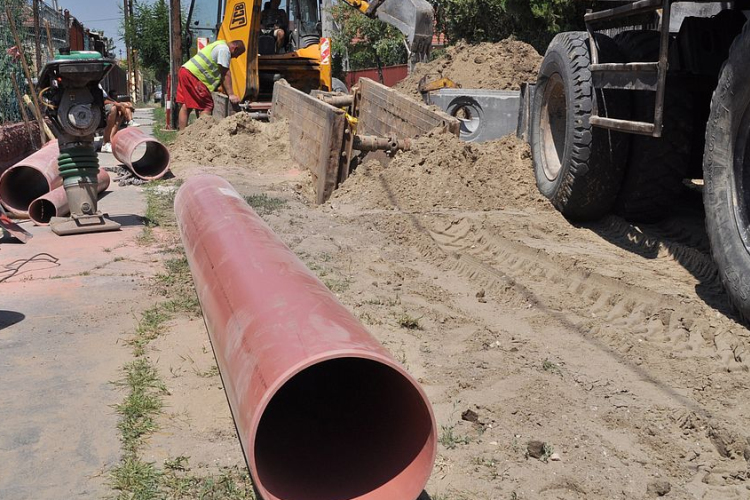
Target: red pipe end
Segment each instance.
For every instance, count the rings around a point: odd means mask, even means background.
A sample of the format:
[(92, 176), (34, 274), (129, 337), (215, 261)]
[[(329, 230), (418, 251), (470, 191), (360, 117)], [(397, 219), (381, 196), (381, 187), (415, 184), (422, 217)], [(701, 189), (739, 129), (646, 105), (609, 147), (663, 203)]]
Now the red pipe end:
[(48, 225), (53, 217), (57, 217), (58, 213), (57, 208), (53, 202), (47, 199), (41, 197), (34, 200), (29, 206), (28, 212), (31, 220), (38, 225)]
[(145, 180), (154, 180), (163, 177), (169, 169), (170, 159), (168, 148), (158, 141), (137, 128), (126, 128), (113, 136), (112, 141), (113, 153), (117, 160), (124, 164), (138, 177)]
[(17, 213), (26, 212), (33, 200), (49, 192), (50, 188), (47, 177), (38, 169), (30, 166), (21, 165), (13, 167), (5, 172), (0, 180), (0, 198), (5, 206), (10, 210)]
[(436, 452), (436, 432), (433, 414), (425, 396), (408, 375), (390, 360), (376, 360), (354, 357), (344, 357), (315, 364), (294, 375), (274, 394), (263, 411), (255, 436), (253, 461), (258, 490), (266, 500), (377, 500), (416, 499), (424, 488), (432, 470)]

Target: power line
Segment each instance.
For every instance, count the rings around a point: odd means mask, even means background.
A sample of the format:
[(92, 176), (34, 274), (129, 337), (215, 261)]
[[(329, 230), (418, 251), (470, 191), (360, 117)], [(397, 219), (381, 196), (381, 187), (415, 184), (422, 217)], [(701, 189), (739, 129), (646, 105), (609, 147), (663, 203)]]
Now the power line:
[(81, 23), (100, 22), (105, 21), (110, 21), (123, 19), (120, 17), (116, 17), (118, 18), (106, 18), (100, 19), (84, 20), (80, 20)]

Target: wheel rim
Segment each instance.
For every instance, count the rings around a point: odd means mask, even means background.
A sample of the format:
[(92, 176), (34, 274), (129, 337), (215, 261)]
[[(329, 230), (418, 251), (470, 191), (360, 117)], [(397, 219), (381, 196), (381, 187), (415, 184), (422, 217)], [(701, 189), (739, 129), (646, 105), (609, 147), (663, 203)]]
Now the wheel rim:
[(750, 101), (746, 106), (735, 141), (734, 161), (733, 170), (734, 168), (735, 191), (733, 198), (735, 217), (737, 228), (743, 242), (745, 248), (750, 254)]
[(541, 113), (541, 128), (543, 132), (541, 138), (541, 147), (543, 158), (542, 162), (544, 173), (549, 181), (553, 181), (557, 179), (562, 168), (562, 162), (564, 154), (567, 131), (567, 106), (564, 83), (560, 74), (554, 73), (549, 79), (546, 85), (543, 97)]

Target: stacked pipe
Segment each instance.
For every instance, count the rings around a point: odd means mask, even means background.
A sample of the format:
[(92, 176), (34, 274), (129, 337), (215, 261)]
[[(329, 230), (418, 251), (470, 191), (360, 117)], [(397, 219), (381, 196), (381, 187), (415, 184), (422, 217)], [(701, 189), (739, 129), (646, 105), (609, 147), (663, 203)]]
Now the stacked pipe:
[(226, 181), (210, 174), (189, 178), (176, 195), (175, 209), (180, 232), (246, 460), (260, 495), (267, 500), (415, 500), (424, 488), (433, 466), (436, 453), (436, 428), (432, 409), (421, 387), (296, 257)]
[[(53, 217), (63, 217), (70, 214), (67, 195), (63, 186), (60, 186), (34, 200), (30, 205), (28, 209), (28, 215), (35, 224), (40, 225), (48, 225)], [(110, 177), (104, 168), (100, 168), (97, 177), (97, 193), (99, 194), (106, 190), (110, 184)]]
[(7, 169), (0, 177), (0, 201), (9, 212), (18, 217), (27, 218), (30, 204), (37, 198), (61, 186), (63, 182), (58, 169), (58, 161), (59, 149), (58, 144), (56, 140), (50, 142), (41, 149)]
[(168, 149), (156, 139), (146, 134), (138, 128), (131, 127), (118, 131), (112, 138), (112, 151), (115, 158), (127, 167), (137, 177), (144, 180), (154, 180), (163, 177), (169, 169), (170, 157)]

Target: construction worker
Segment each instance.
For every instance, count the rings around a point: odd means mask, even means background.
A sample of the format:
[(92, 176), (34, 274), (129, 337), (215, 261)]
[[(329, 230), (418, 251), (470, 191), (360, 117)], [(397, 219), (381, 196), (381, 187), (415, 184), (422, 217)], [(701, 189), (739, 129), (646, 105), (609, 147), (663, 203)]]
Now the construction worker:
[(233, 91), (231, 75), (229, 70), (230, 59), (238, 57), (245, 52), (245, 44), (239, 40), (229, 42), (218, 40), (205, 47), (180, 68), (178, 75), (178, 82), (176, 102), (181, 105), (178, 118), (178, 129), (182, 130), (187, 126), (191, 109), (195, 110), (198, 115), (202, 112), (211, 112), (213, 108), (213, 100), (211, 94), (222, 84), (232, 104), (238, 104), (240, 99)]
[(283, 48), (286, 35), (286, 31), (289, 23), (286, 11), (280, 8), (280, 0), (272, 0), (265, 3), (261, 16), (261, 33), (265, 35), (271, 35), (275, 38), (276, 44), (276, 52), (278, 53)]

